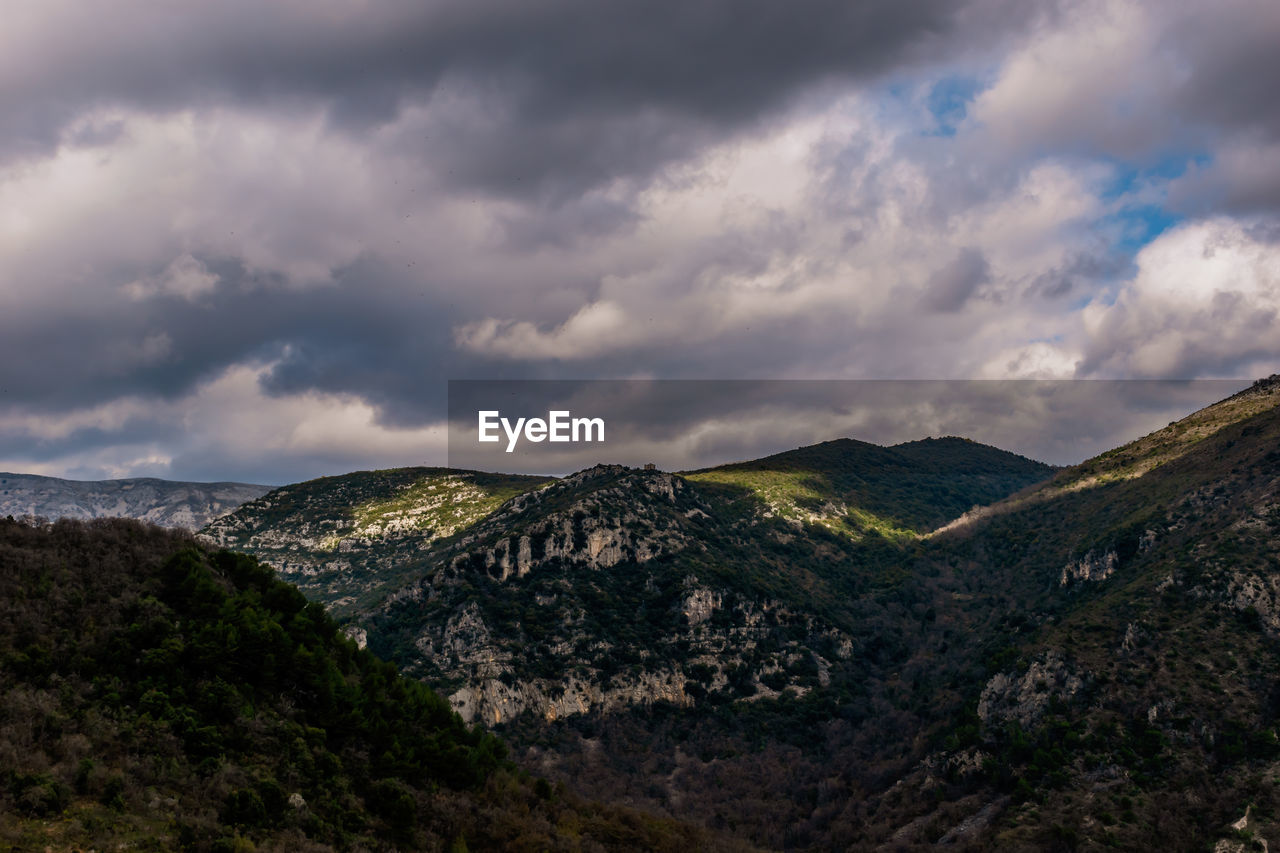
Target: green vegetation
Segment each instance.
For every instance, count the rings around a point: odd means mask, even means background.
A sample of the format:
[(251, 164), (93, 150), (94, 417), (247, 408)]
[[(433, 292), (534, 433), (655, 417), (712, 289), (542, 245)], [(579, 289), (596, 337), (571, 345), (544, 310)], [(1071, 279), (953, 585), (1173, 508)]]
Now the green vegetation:
[[(508, 477), (475, 473), (451, 473), (426, 476), (398, 489), (393, 495), (383, 498), (374, 498), (351, 507), (353, 527), (342, 534), (354, 538), (372, 538), (415, 531), (423, 533), (423, 544), (449, 536), (474, 524), (488, 515), (505, 501), (546, 481), (536, 478)], [(323, 545), (335, 547), (340, 538), (336, 533)]]
[(885, 538), (895, 540), (912, 539), (918, 534), (914, 531), (896, 526), (891, 520), (880, 518), (860, 508), (834, 503), (835, 491), (826, 475), (812, 471), (728, 468), (708, 470), (691, 474), (686, 478), (693, 482), (722, 484), (746, 490), (757, 500), (763, 502), (772, 514), (792, 522), (817, 525), (833, 532), (860, 539), (865, 532), (872, 531)]
[(1223, 401), (1207, 407), (1148, 435), (1079, 464), (1061, 470), (1049, 481), (1005, 500), (990, 508), (993, 514), (1050, 501), (1072, 492), (1101, 488), (1141, 478), (1164, 465), (1196, 454), (1202, 443), (1225, 430), (1273, 410), (1280, 399), (1280, 382), (1272, 378), (1263, 380)]
[(345, 616), (378, 599), (377, 588), (390, 588), (420, 565), (424, 552), (475, 525), (510, 498), (546, 484), (549, 478), (464, 471), (439, 468), (403, 468), (360, 472), (308, 481), (279, 488), (208, 525), (201, 534), (220, 546), (257, 555), (272, 564), (285, 580), (295, 583), (312, 599), (323, 603), (334, 616)]
[(586, 842), (622, 849), (649, 846), (677, 849), (714, 841), (686, 827), (587, 803), (513, 771), (500, 739), (462, 723), (443, 698), (347, 640), (323, 610), (250, 556), (200, 549), (186, 536), (122, 520), (30, 526), (0, 519), (0, 775), (0, 839), (18, 849), (71, 848), (229, 850), (436, 849), (446, 846), (572, 848)]
[(911, 442), (888, 448), (844, 438), (756, 460), (688, 473), (689, 480), (737, 485), (751, 490), (763, 502), (784, 518), (812, 523), (857, 536), (869, 530), (889, 539), (900, 539), (932, 530), (978, 505), (986, 505), (1051, 476), (1051, 466), (957, 437)]
[[(944, 844), (962, 849), (1213, 849), (1217, 840), (1280, 843), (1280, 730), (1274, 674), (1280, 666), (1280, 383), (1272, 380), (1095, 460), (1060, 471), (961, 439), (926, 440), (885, 449), (845, 440), (680, 476), (604, 465), (514, 497), (465, 529), (398, 563), (343, 613), (367, 632), (371, 648), (400, 662), (410, 674), (453, 692), (511, 742), (520, 762), (564, 787), (670, 814), (777, 849), (912, 849)], [(58, 809), (76, 777), (44, 777), (34, 768), (13, 787), (36, 809)], [(374, 565), (338, 567), (353, 552), (350, 544), (330, 555), (326, 571), (372, 573)], [(1247, 829), (1229, 828), (1251, 807)], [(387, 514), (412, 512), (417, 497)], [(950, 525), (974, 506), (995, 503)]]

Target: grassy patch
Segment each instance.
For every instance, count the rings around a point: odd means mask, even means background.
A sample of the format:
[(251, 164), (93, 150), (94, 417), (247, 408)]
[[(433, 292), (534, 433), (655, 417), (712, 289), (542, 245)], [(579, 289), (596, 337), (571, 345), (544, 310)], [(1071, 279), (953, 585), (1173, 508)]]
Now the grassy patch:
[(774, 470), (736, 467), (714, 469), (685, 475), (688, 480), (700, 483), (713, 483), (747, 489), (770, 510), (771, 514), (789, 521), (818, 525), (835, 534), (859, 539), (869, 530), (889, 539), (912, 539), (918, 535), (915, 531), (858, 507), (849, 507), (838, 495), (830, 480), (824, 473), (802, 470)]
[[(450, 474), (430, 475), (401, 487), (392, 495), (369, 500), (351, 507), (352, 527), (342, 536), (374, 539), (396, 534), (423, 533), (424, 543), (449, 536), (474, 524), (488, 515), (508, 499), (528, 490), (533, 483), (523, 478), (490, 477), (488, 482), (478, 482), (475, 474)], [(335, 535), (328, 538), (324, 545), (332, 550), (341, 537)]]

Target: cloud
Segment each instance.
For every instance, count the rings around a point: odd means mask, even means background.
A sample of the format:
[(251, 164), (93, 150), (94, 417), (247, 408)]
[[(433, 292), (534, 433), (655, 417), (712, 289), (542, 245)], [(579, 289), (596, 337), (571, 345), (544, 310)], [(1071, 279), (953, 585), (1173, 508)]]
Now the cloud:
[(940, 269), (931, 277), (923, 303), (927, 308), (942, 312), (954, 312), (960, 310), (980, 286), (989, 280), (989, 266), (980, 251), (970, 248), (959, 250), (953, 261)]
[(1280, 14), (1268, 0), (1234, 0), (1210, 6), (1185, 0), (1158, 3), (1139, 0), (1076, 0), (1043, 20), (1041, 27), (1004, 59), (993, 84), (979, 95), (969, 112), (973, 121), (984, 126), (994, 140), (1009, 149), (1025, 151), (1058, 151), (1138, 158), (1160, 157), (1173, 151), (1212, 145), (1219, 137), (1241, 131), (1259, 131), (1274, 139), (1280, 128), (1267, 99), (1280, 79), (1280, 61), (1272, 47), (1280, 33)]
[[(956, 434), (1057, 464), (1072, 464), (1164, 426), (1170, 421), (1242, 389), (1248, 382), (1216, 380), (1077, 381), (1061, 380), (954, 381), (764, 380), (500, 381), (458, 382), (450, 384), (449, 463), (453, 467), (533, 473), (567, 473), (606, 460), (633, 465), (654, 462), (665, 470), (685, 470), (760, 457), (814, 443), (848, 436), (885, 445)], [(495, 410), (511, 424), (524, 417), (547, 418), (550, 411), (570, 412), (565, 418), (598, 418), (604, 422), (604, 441), (554, 443), (521, 441), (478, 442), (478, 412)]]
[[(701, 180), (649, 190), (638, 202), (639, 223), (615, 244), (603, 240), (601, 250), (616, 258), (651, 247), (639, 267), (604, 276), (585, 300), (535, 320), (495, 313), (455, 327), (458, 347), (475, 355), (519, 363), (552, 362), (601, 374), (632, 375), (637, 365), (660, 376), (714, 376), (731, 364), (735, 375), (840, 376), (960, 376), (982, 374), (993, 352), (1023, 343), (1028, 326), (1048, 338), (1070, 329), (1042, 278), (1054, 270), (1062, 277), (1088, 270), (1101, 247), (1091, 225), (1107, 211), (1097, 192), (1108, 171), (1090, 165), (1038, 164), (1009, 186), (955, 188), (954, 178), (902, 152), (895, 140), (907, 129), (879, 123), (869, 100), (852, 96), (817, 117), (787, 123), (770, 135), (721, 145), (703, 155), (709, 165)], [(834, 196), (833, 183), (846, 188), (843, 200)]]
[(1122, 286), (1113, 303), (1094, 301), (1083, 313), (1089, 341), (1080, 370), (1085, 375), (1172, 377), (1204, 375), (1236, 376), (1268, 373), (1280, 358), (1280, 242), (1260, 238), (1236, 221), (1217, 219), (1183, 226), (1161, 236), (1137, 255), (1137, 275)]
[(969, 113), (973, 121), (983, 126), (990, 139), (1008, 150), (1027, 152), (1061, 151), (1139, 155), (1173, 141), (1179, 114), (1161, 109), (1184, 73), (1172, 55), (1160, 45), (1160, 20), (1169, 10), (1127, 0), (1077, 0), (1059, 15), (1046, 19), (1043, 26), (1006, 58), (993, 84), (978, 96)]
[(1280, 140), (1267, 142), (1254, 134), (1224, 142), (1218, 147), (1211, 161), (1202, 166), (1194, 165), (1172, 182), (1169, 188), (1169, 204), (1176, 209), (1195, 216), (1210, 215), (1215, 212), (1228, 212), (1248, 217), (1280, 211)]
[(1208, 6), (1192, 2), (1180, 3), (1180, 14), (1173, 15), (1165, 42), (1175, 46), (1184, 66), (1190, 72), (1182, 77), (1172, 107), (1198, 120), (1243, 133), (1259, 133), (1272, 142), (1280, 141), (1280, 117), (1274, 108), (1274, 94), (1280, 83), (1280, 57), (1274, 47), (1280, 37), (1280, 9), (1266, 0), (1229, 0)]
[[(329, 400), (352, 442), (425, 430), (442, 417), (445, 379), (464, 377), (932, 377), (1195, 376), (1274, 372), (1272, 277), (1280, 135), (1267, 99), (1276, 77), (1276, 4), (1259, 0), (1204, 4), (1142, 0), (848, 2), (514, 3), (327, 0), (158, 6), (123, 0), (85, 26), (82, 5), (53, 0), (14, 8), (0, 34), (0, 430), (0, 443), (44, 470), (249, 470), (328, 471), (362, 456), (312, 444), (272, 445), (278, 459), (210, 436), (212, 413), (181, 420), (229, 376), (252, 377), (240, 414), (291, 432), (304, 400)], [(1197, 295), (1161, 292), (1166, 278)]]
[(96, 108), (124, 108), (159, 114), (232, 105), (289, 114), (321, 106), (334, 128), (358, 135), (397, 122), (409, 107), (427, 107), (430, 137), (411, 144), (442, 173), (468, 186), (506, 195), (563, 197), (625, 174), (643, 176), (769, 114), (801, 92), (832, 80), (868, 80), (906, 63), (929, 61), (1019, 24), (1018, 4), (975, 0), (967, 3), (807, 0), (782, 7), (764, 0), (748, 2), (655, 0), (608, 5), (572, 0), (533, 5), (506, 1), (367, 4), (342, 0), (318, 2), (188, 4), (160, 10), (135, 0), (117, 3), (91, 27), (83, 26), (83, 6), (55, 1), (11, 15), (0, 49), (8, 73), (0, 75), (0, 135), (20, 157), (43, 153), (56, 146), (79, 116)]
[(238, 365), (203, 383), (186, 396), (162, 402), (126, 396), (69, 414), (0, 413), (0, 469), (94, 479), (141, 476), (200, 481), (225, 480), (278, 484), (365, 467), (417, 464), (444, 457), (446, 438), (443, 423), (401, 429), (383, 424), (373, 406), (356, 396), (313, 392), (285, 395), (264, 393), (263, 383), (272, 365)]
[(221, 279), (213, 273), (201, 262), (188, 253), (184, 253), (167, 266), (161, 273), (136, 280), (124, 286), (124, 290), (135, 300), (141, 300), (163, 294), (172, 295), (189, 300), (193, 300), (214, 290)]

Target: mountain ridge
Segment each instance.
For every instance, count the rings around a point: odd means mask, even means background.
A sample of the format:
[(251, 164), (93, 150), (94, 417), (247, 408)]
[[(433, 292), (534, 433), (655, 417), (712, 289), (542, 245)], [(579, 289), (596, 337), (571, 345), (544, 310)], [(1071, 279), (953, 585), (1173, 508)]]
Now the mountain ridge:
[(95, 481), (71, 480), (40, 475), (0, 472), (0, 516), (87, 519), (110, 517), (126, 517), (166, 526), (196, 530), (245, 503), (270, 491), (271, 486), (226, 481), (209, 483), (165, 480), (157, 478), (131, 478)]
[[(958, 439), (925, 445), (950, 452), (950, 458), (913, 458), (911, 445), (904, 452), (852, 440), (830, 442), (753, 461), (683, 475), (602, 464), (553, 481), (520, 480), (522, 491), (446, 535), (413, 536), (402, 543), (373, 539), (359, 546), (403, 556), (364, 564), (371, 579), (338, 581), (309, 565), (340, 566), (349, 575), (362, 575), (340, 555), (326, 554), (310, 528), (293, 533), (274, 524), (269, 505), (288, 489), (279, 490), (207, 527), (203, 535), (223, 546), (248, 547), (303, 586), (322, 586), (319, 596), (352, 621), (352, 633), (417, 676), (452, 689), (451, 700), (465, 718), (501, 722), (531, 710), (547, 719), (657, 701), (693, 706), (708, 688), (660, 661), (689, 656), (689, 666), (712, 670), (705, 685), (722, 692), (735, 659), (729, 635), (746, 638), (781, 630), (820, 634), (835, 648), (854, 648), (843, 628), (857, 620), (842, 602), (859, 589), (891, 582), (876, 568), (957, 505), (967, 508), (988, 494), (1001, 494), (1049, 475), (1052, 468), (984, 445)], [(737, 677), (760, 695), (808, 691), (809, 665), (798, 658), (783, 666), (802, 644), (789, 640), (761, 671)], [(359, 500), (369, 500), (371, 489), (442, 488), (447, 478), (491, 476), (437, 469), (398, 469), (381, 486), (354, 474)], [(619, 636), (635, 636), (611, 601), (618, 597), (644, 604), (651, 634), (630, 644), (642, 652), (625, 674), (618, 671)], [(504, 608), (518, 608), (525, 614), (515, 634), (494, 641), (490, 629)], [(813, 524), (863, 550), (861, 567), (838, 541), (812, 542), (803, 531)], [(335, 499), (332, 508), (351, 529), (358, 500)], [(646, 573), (624, 578), (613, 573), (622, 565), (636, 565)], [(790, 550), (798, 547), (812, 568), (791, 565)], [(414, 626), (428, 614), (440, 614), (423, 633)], [(301, 499), (315, 506), (332, 492)], [(873, 501), (877, 515), (852, 504)], [(715, 633), (700, 641), (687, 632)]]

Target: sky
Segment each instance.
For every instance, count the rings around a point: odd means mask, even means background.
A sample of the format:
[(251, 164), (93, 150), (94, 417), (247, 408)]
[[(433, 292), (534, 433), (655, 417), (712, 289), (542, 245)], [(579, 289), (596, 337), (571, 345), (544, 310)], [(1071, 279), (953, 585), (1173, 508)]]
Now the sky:
[[(0, 470), (88, 479), (134, 476), (281, 483), (361, 468), (445, 463), (446, 382), (461, 379), (1230, 379), (1242, 382), (1280, 371), (1280, 6), (1272, 0), (793, 0), (615, 0), (379, 0), (18, 2), (0, 29)], [(1139, 427), (1119, 400), (1098, 413), (1117, 444)]]

